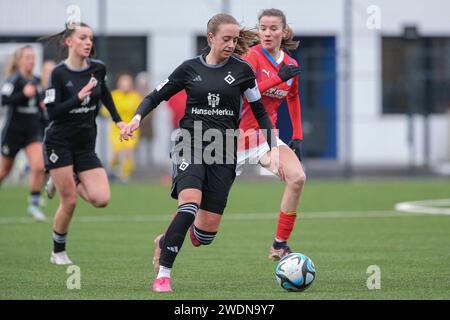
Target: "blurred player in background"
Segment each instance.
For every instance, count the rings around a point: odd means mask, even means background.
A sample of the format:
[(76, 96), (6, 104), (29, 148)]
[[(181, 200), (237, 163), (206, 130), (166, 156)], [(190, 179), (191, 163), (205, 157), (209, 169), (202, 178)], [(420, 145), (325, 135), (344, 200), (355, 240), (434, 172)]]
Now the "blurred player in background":
[(82, 23), (78, 25), (66, 25), (65, 30), (55, 35), (41, 39), (47, 41), (57, 41), (59, 49), (69, 52), (66, 59), (60, 63), (53, 69), (49, 86), (45, 93), (45, 102), (51, 123), (46, 129), (44, 140), (44, 155), (45, 165), (51, 176), (50, 184), (54, 184), (60, 196), (60, 204), (55, 215), (53, 229), (53, 249), (50, 260), (51, 263), (63, 265), (72, 263), (66, 252), (66, 240), (69, 227), (75, 208), (78, 194), (85, 200), (98, 208), (106, 207), (110, 199), (110, 189), (107, 176), (100, 160), (95, 152), (95, 145), (97, 130), (95, 119), (101, 106), (100, 100), (104, 104), (119, 128), (125, 126), (116, 109), (110, 92), (106, 85), (106, 67), (101, 61), (90, 58), (95, 53), (92, 29), (87, 25)]
[[(118, 138), (120, 134), (120, 130), (116, 125), (112, 123), (110, 133), (110, 141), (112, 148), (112, 152), (111, 169), (115, 176), (118, 177), (121, 182), (125, 183), (129, 181), (134, 168), (134, 163), (135, 152), (139, 139), (139, 132), (135, 132), (135, 139), (121, 142)], [(143, 98), (134, 88), (133, 79), (131, 75), (127, 73), (122, 73), (117, 80), (117, 89), (112, 91), (112, 96), (116, 106), (117, 110), (124, 122), (130, 122), (134, 115), (135, 110)], [(105, 109), (103, 108), (101, 113), (105, 114)]]
[[(250, 49), (244, 59), (250, 63), (256, 75), (259, 89), (262, 95), (262, 99), (274, 126), (276, 126), (279, 106), (286, 99), (293, 129), (292, 139), (288, 147), (282, 140), (277, 137), (280, 154), (280, 161), (283, 165), (286, 186), (281, 202), (281, 206), (275, 238), (269, 252), (269, 259), (277, 261), (292, 251), (287, 243), (295, 224), (300, 197), (306, 180), (305, 174), (301, 164), (301, 142), (303, 137), (302, 132), (300, 102), (298, 88), (298, 76), (300, 72), (297, 62), (283, 50), (295, 50), (298, 46), (298, 42), (293, 41), (293, 32), (286, 22), (286, 18), (283, 12), (277, 9), (267, 9), (260, 14), (258, 30), (260, 43)], [(239, 142), (237, 175), (241, 174), (243, 165), (247, 163), (257, 163), (266, 168), (269, 163), (267, 156), (268, 148), (264, 141), (257, 136), (259, 125), (250, 111), (249, 103), (245, 100), (240, 127), (244, 132), (240, 137)]]
[(44, 169), (44, 162), (42, 152), (42, 136), (43, 130), (41, 121), (43, 111), (41, 107), (42, 97), (42, 91), (39, 78), (33, 75), (35, 63), (35, 53), (31, 46), (26, 46), (19, 49), (15, 52), (11, 63), (7, 71), (8, 77), (6, 82), (2, 87), (1, 91), (2, 97), (2, 104), (8, 107), (7, 119), (2, 131), (1, 142), (0, 175), (0, 184), (9, 174), (13, 166), (15, 158), (18, 152), (23, 149), (28, 159), (29, 165), (31, 169), (29, 182), (30, 194), (28, 209), (28, 213), (37, 221), (45, 221), (45, 216), (40, 208), (41, 200), (41, 192), (45, 178)]
[[(236, 142), (234, 132), (238, 127), (242, 100), (245, 95), (256, 118), (262, 129), (266, 129), (267, 140), (270, 144), (272, 169), (278, 171), (278, 151), (275, 140), (271, 138), (273, 126), (261, 100), (261, 96), (256, 83), (254, 74), (249, 64), (234, 54), (243, 54), (247, 51), (249, 42), (256, 35), (239, 27), (239, 23), (231, 16), (226, 14), (217, 14), (208, 21), (207, 28), (208, 43), (211, 49), (209, 53), (184, 62), (163, 82), (151, 93), (144, 98), (133, 119), (121, 132), (121, 139), (129, 139), (138, 128), (140, 121), (163, 101), (167, 100), (181, 90), (185, 88), (188, 96), (184, 117), (180, 120), (180, 128), (185, 129), (182, 140), (178, 140), (172, 154), (174, 163), (172, 197), (178, 200), (178, 209), (166, 232), (155, 239), (154, 267), (157, 274), (153, 284), (153, 290), (159, 292), (171, 292), (171, 273), (173, 264), (182, 246), (186, 233), (193, 223), (197, 220), (195, 231), (204, 244), (210, 244), (214, 239), (226, 205), (229, 192), (235, 178), (236, 160), (236, 144), (224, 149), (224, 143), (232, 131), (231, 139)], [(215, 149), (224, 153), (211, 163), (205, 161), (204, 153), (210, 143), (206, 141), (196, 141), (195, 136), (209, 130), (214, 130), (222, 139), (215, 140)], [(207, 225), (212, 221), (217, 228), (213, 230), (204, 229), (203, 225)], [(233, 160), (229, 164), (224, 158)], [(186, 137), (186, 131), (192, 139)], [(187, 152), (180, 154), (180, 150)]]

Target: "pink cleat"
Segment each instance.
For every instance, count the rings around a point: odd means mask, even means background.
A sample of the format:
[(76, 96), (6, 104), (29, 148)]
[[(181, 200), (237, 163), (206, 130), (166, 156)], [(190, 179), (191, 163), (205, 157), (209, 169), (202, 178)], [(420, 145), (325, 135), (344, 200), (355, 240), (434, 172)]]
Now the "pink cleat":
[(194, 247), (199, 247), (201, 244), (197, 238), (196, 237), (193, 230), (193, 223), (189, 229), (189, 233), (191, 241), (191, 243), (192, 243)]
[(153, 291), (156, 292), (172, 292), (171, 286), (170, 283), (171, 278), (169, 277), (162, 277), (154, 280), (153, 285)]

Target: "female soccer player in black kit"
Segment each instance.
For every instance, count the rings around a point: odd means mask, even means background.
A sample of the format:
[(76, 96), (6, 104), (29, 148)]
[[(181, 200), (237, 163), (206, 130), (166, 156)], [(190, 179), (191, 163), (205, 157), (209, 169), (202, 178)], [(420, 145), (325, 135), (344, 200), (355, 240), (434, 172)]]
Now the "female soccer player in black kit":
[[(92, 29), (85, 24), (67, 26), (64, 31), (56, 35), (46, 38), (47, 41), (56, 40), (67, 48), (68, 54), (67, 58), (56, 66), (52, 72), (49, 86), (45, 93), (44, 101), (46, 105), (50, 123), (46, 130), (44, 140), (44, 152), (45, 168), (50, 171), (51, 178), (60, 196), (60, 204), (55, 215), (53, 229), (53, 235), (54, 247), (50, 261), (56, 264), (71, 264), (65, 248), (67, 234), (70, 222), (75, 209), (77, 198), (77, 193), (85, 200), (97, 208), (105, 207), (110, 199), (110, 188), (106, 173), (100, 161), (95, 152), (95, 144), (97, 132), (95, 120), (102, 102), (109, 111), (114, 121), (120, 129), (125, 126), (116, 109), (110, 92), (105, 83), (106, 73), (106, 66), (100, 61), (89, 58), (94, 54), (93, 37)], [(77, 176), (74, 180), (74, 171)]]
[(6, 123), (2, 131), (1, 142), (0, 175), (0, 184), (9, 174), (13, 166), (15, 157), (20, 150), (23, 149), (28, 159), (31, 170), (29, 186), (30, 188), (30, 197), (28, 209), (28, 213), (37, 221), (45, 221), (45, 216), (40, 209), (41, 191), (45, 179), (44, 168), (44, 163), (42, 153), (42, 134), (43, 130), (41, 121), (43, 110), (40, 104), (42, 104), (40, 84), (40, 79), (32, 74), (35, 64), (35, 53), (31, 46), (26, 46), (17, 50), (14, 55), (11, 65), (8, 71), (9, 76), (6, 82), (2, 87), (1, 92), (3, 105), (9, 107)]
[[(184, 129), (182, 140), (176, 144), (172, 157), (175, 162), (172, 190), (172, 197), (179, 199), (177, 212), (165, 233), (155, 239), (155, 250), (154, 263), (157, 274), (153, 284), (153, 290), (159, 292), (171, 292), (170, 275), (173, 263), (182, 246), (186, 233), (197, 215), (203, 215), (205, 219), (219, 219), (224, 211), (231, 186), (235, 178), (236, 156), (236, 140), (231, 139), (235, 145), (226, 148), (222, 155), (214, 158), (214, 162), (207, 161), (206, 155), (210, 146), (209, 141), (199, 141), (195, 139), (196, 134), (201, 137), (209, 131), (215, 138), (216, 154), (229, 137), (230, 133), (238, 129), (243, 96), (250, 102), (251, 108), (262, 129), (267, 129), (265, 136), (271, 148), (272, 170), (279, 170), (278, 151), (272, 132), (273, 127), (264, 107), (251, 66), (237, 56), (245, 53), (248, 48), (248, 42), (254, 35), (250, 31), (240, 30), (239, 24), (232, 16), (225, 14), (217, 14), (207, 24), (208, 43), (211, 49), (209, 53), (184, 62), (161, 84), (141, 102), (132, 121), (121, 132), (121, 138), (126, 140), (133, 136), (133, 131), (138, 129), (140, 121), (162, 101), (167, 100), (182, 89), (186, 89), (188, 95), (185, 115), (180, 121), (180, 128)], [(212, 241), (216, 232), (206, 232), (196, 229), (203, 238)], [(224, 161), (223, 157), (231, 158), (231, 161)], [(188, 136), (195, 138), (189, 142)]]

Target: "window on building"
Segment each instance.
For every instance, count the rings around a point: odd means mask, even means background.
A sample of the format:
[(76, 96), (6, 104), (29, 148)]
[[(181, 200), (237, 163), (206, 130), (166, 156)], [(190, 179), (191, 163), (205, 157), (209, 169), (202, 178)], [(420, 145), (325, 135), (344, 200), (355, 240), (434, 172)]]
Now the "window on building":
[(406, 40), (401, 37), (382, 37), (382, 75), (383, 103), (382, 110), (383, 114), (437, 114), (445, 112), (450, 109), (450, 38), (440, 37), (425, 37), (414, 40)]

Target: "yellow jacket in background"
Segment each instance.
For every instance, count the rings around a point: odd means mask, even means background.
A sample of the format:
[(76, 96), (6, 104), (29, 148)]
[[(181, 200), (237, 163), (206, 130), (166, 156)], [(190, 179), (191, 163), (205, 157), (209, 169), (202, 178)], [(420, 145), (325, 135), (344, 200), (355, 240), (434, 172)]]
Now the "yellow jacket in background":
[[(138, 106), (142, 100), (141, 95), (136, 91), (123, 92), (123, 91), (117, 89), (112, 91), (112, 96), (117, 110), (121, 117), (124, 122), (129, 123), (133, 117)], [(131, 140), (120, 142), (119, 137), (120, 131), (117, 127), (115, 123), (112, 122), (111, 125), (110, 135), (110, 139), (112, 144), (113, 151), (116, 152), (124, 148), (134, 148), (137, 146), (139, 134), (139, 130), (135, 132), (135, 138)], [(109, 116), (109, 113), (106, 108), (102, 108), (100, 113), (104, 116)]]

